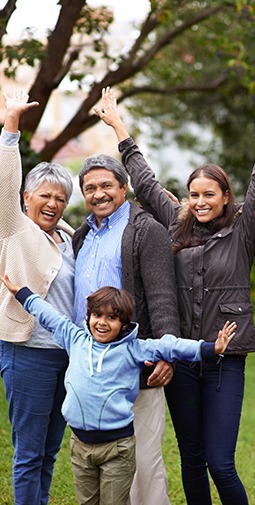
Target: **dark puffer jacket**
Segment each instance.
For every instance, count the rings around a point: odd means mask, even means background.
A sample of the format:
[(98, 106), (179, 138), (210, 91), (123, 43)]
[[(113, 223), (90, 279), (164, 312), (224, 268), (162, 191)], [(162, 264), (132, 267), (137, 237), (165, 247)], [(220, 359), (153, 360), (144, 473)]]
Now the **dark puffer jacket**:
[[(135, 313), (133, 319), (139, 323), (139, 338), (160, 338), (165, 334), (170, 333), (179, 337), (180, 333), (173, 256), (171, 252), (171, 243), (167, 232), (164, 227), (160, 224), (148, 213), (139, 208), (136, 204), (130, 203), (130, 216), (122, 237), (122, 277), (123, 287), (135, 297)], [(86, 221), (75, 233), (73, 239), (73, 247), (76, 258), (83, 243), (84, 238), (90, 229)], [(142, 387), (144, 387), (151, 370), (145, 369), (143, 373)]]
[[(181, 325), (181, 335), (186, 338), (198, 339), (202, 338), (207, 341), (215, 341), (218, 331), (227, 320), (236, 321), (238, 326), (235, 337), (228, 347), (226, 353), (239, 354), (255, 351), (255, 330), (253, 320), (253, 307), (250, 297), (250, 272), (253, 261), (255, 249), (255, 171), (254, 168), (242, 211), (238, 211), (231, 225), (212, 235), (209, 227), (195, 221), (193, 232), (193, 245), (189, 248), (183, 249), (175, 255), (175, 267), (179, 309)], [(171, 235), (174, 226), (178, 226), (177, 220), (180, 213), (180, 206), (176, 205), (166, 196), (151, 170), (133, 140), (129, 138), (119, 144), (119, 149), (122, 154), (123, 163), (131, 177), (131, 183), (137, 197), (144, 207), (155, 215), (153, 216), (166, 227)], [(204, 245), (197, 245), (202, 239), (206, 241)]]

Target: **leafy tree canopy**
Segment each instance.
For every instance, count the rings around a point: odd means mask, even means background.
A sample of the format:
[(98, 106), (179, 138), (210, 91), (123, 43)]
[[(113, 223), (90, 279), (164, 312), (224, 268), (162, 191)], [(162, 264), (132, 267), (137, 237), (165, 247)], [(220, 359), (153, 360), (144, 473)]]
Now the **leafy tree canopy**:
[[(101, 89), (108, 85), (117, 89), (119, 102), (123, 101), (130, 107), (135, 118), (140, 117), (149, 118), (154, 138), (163, 139), (165, 133), (171, 130), (181, 145), (194, 147), (207, 155), (209, 150), (197, 145), (197, 141), (185, 127), (193, 122), (212, 129), (214, 141), (210, 145), (210, 153), (215, 153), (215, 147), (221, 156), (220, 164), (232, 169), (241, 190), (247, 174), (239, 172), (251, 157), (252, 136), (254, 132), (253, 109), (255, 93), (255, 8), (254, 1), (226, 0), (194, 1), (176, 0), (149, 0), (150, 9), (137, 31), (137, 37), (128, 49), (120, 46), (117, 54), (110, 37), (113, 14), (103, 5), (99, 8), (91, 8), (89, 0), (59, 0), (59, 15), (54, 28), (48, 34), (47, 41), (37, 40), (31, 27), (27, 32), (26, 37), (11, 45), (5, 35), (8, 31), (8, 23), (16, 8), (16, 0), (8, 0), (0, 13), (0, 60), (5, 67), (6, 76), (15, 77), (19, 66), (27, 64), (34, 69), (34, 80), (29, 91), (30, 99), (39, 101), (39, 107), (28, 112), (22, 117), (21, 128), (23, 135), (22, 153), (26, 156), (26, 170), (34, 165), (35, 159), (51, 160), (58, 151), (70, 140), (94, 125), (99, 119), (91, 110), (101, 97)], [(36, 155), (29, 150), (31, 138), (36, 131), (52, 93), (66, 77), (84, 91), (84, 99), (62, 131), (48, 141)]]

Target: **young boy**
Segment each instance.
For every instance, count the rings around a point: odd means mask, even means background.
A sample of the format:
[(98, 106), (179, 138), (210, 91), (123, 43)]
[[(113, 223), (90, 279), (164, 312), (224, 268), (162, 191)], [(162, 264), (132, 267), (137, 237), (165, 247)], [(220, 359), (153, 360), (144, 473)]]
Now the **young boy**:
[(3, 275), (0, 279), (27, 311), (35, 316), (43, 327), (52, 332), (53, 339), (67, 351), (70, 360), (65, 379), (67, 394), (63, 406), (63, 414), (72, 431), (71, 448), (71, 458), (77, 495), (80, 504), (98, 505), (100, 503), (108, 503), (112, 505), (126, 505), (135, 469), (135, 441), (133, 429), (133, 417), (132, 407), (139, 391), (139, 373), (145, 361), (155, 362), (162, 359), (169, 361), (180, 359), (195, 361), (212, 358), (217, 354), (223, 353), (228, 344), (235, 334), (236, 324), (227, 322), (219, 333), (215, 344), (178, 338), (172, 335), (166, 335), (158, 340), (149, 339), (145, 340), (137, 339), (138, 325), (131, 322), (134, 303), (133, 298), (126, 290), (104, 286), (88, 297), (87, 321), (84, 329), (79, 328), (37, 295), (32, 293), (27, 287), (21, 288), (11, 282), (7, 275)]

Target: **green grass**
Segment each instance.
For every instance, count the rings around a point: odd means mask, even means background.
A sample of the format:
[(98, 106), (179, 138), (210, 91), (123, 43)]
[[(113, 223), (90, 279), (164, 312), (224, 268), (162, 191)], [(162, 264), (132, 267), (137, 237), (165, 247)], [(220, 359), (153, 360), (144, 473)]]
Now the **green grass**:
[[(249, 505), (255, 505), (255, 445), (254, 441), (255, 431), (255, 406), (254, 395), (255, 373), (255, 354), (249, 356), (247, 360), (245, 393), (243, 410), (236, 456), (236, 461), (239, 474), (246, 488), (249, 499)], [(11, 432), (7, 414), (7, 403), (5, 399), (2, 382), (0, 381), (0, 485), (1, 492), (0, 495), (0, 505), (13, 505), (13, 499), (11, 479), (11, 465), (12, 455)], [(77, 505), (70, 462), (69, 446), (70, 430), (67, 428), (61, 450), (58, 457), (55, 467), (54, 477), (52, 486), (50, 504), (55, 505)], [(163, 451), (167, 473), (169, 477), (169, 493), (172, 505), (185, 505), (185, 500), (181, 482), (179, 456), (176, 442), (170, 418), (167, 411), (167, 419), (165, 437), (163, 447)], [(213, 505), (221, 505), (217, 493), (212, 484)]]

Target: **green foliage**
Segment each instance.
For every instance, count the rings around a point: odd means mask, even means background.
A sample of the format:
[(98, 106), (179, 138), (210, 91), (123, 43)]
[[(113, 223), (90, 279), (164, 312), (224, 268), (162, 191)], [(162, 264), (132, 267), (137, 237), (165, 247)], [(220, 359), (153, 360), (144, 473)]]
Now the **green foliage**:
[[(223, 166), (232, 174), (237, 191), (243, 196), (253, 158), (255, 75), (255, 10), (254, 1), (226, 0), (198, 1), (160, 0), (150, 0), (151, 11), (137, 27), (137, 38), (127, 44), (111, 39), (112, 12), (102, 5), (95, 8), (90, 7), (88, 2), (73, 0), (71, 13), (69, 2), (59, 2), (60, 10), (56, 24), (44, 42), (37, 40), (35, 28), (28, 28), (23, 39), (11, 45), (3, 36), (8, 29), (9, 11), (0, 9), (0, 24), (2, 39), (0, 45), (0, 60), (8, 76), (13, 76), (21, 65), (28, 65), (34, 68), (35, 75), (31, 90), (31, 99), (39, 97), (40, 106), (22, 117), (21, 122), (22, 129), (32, 136), (37, 129), (52, 92), (65, 80), (76, 84), (76, 89), (86, 89), (82, 103), (69, 122), (55, 137), (46, 143), (38, 157), (48, 161), (70, 140), (95, 124), (98, 120), (90, 112), (100, 98), (101, 88), (110, 85), (119, 89), (119, 99), (128, 105), (137, 130), (143, 130), (143, 118), (151, 118), (152, 128), (147, 140), (154, 146), (169, 142), (169, 131), (180, 148), (189, 148)], [(202, 143), (199, 133), (194, 134), (189, 130), (194, 123), (211, 132), (212, 140)], [(22, 145), (23, 166), (26, 172), (31, 168), (34, 154)], [(10, 8), (13, 13), (16, 7), (15, 2)]]
[[(150, 118), (151, 127), (147, 140), (154, 149), (174, 141), (178, 144), (179, 148), (188, 149), (203, 157), (204, 161), (212, 161), (224, 167), (232, 176), (237, 196), (244, 197), (254, 159), (253, 141), (254, 137), (255, 67), (255, 25), (254, 6), (242, 2), (228, 2), (210, 2), (210, 6), (224, 4), (226, 7), (213, 16), (187, 30), (175, 38), (161, 50), (157, 57), (152, 59), (143, 71), (144, 92), (134, 97), (128, 104), (136, 126), (140, 124), (141, 133), (146, 119)], [(168, 8), (171, 15), (171, 25), (173, 29), (188, 21), (189, 17), (202, 11), (202, 2), (168, 2)], [(207, 140), (192, 125), (199, 125), (202, 131), (208, 131)], [(163, 34), (164, 28), (162, 23), (158, 28), (159, 35)], [(155, 93), (151, 94), (154, 89), (162, 92)], [(173, 4), (179, 4), (174, 11)], [(124, 84), (122, 90), (128, 91)]]
[(42, 42), (37, 40), (33, 38), (31, 30), (27, 29), (26, 32), (26, 37), (19, 43), (10, 45), (0, 46), (0, 62), (5, 61), (9, 64), (3, 69), (6, 77), (15, 79), (17, 71), (20, 65), (26, 64), (31, 67), (35, 67), (36, 64), (43, 61), (45, 54), (45, 47)]

